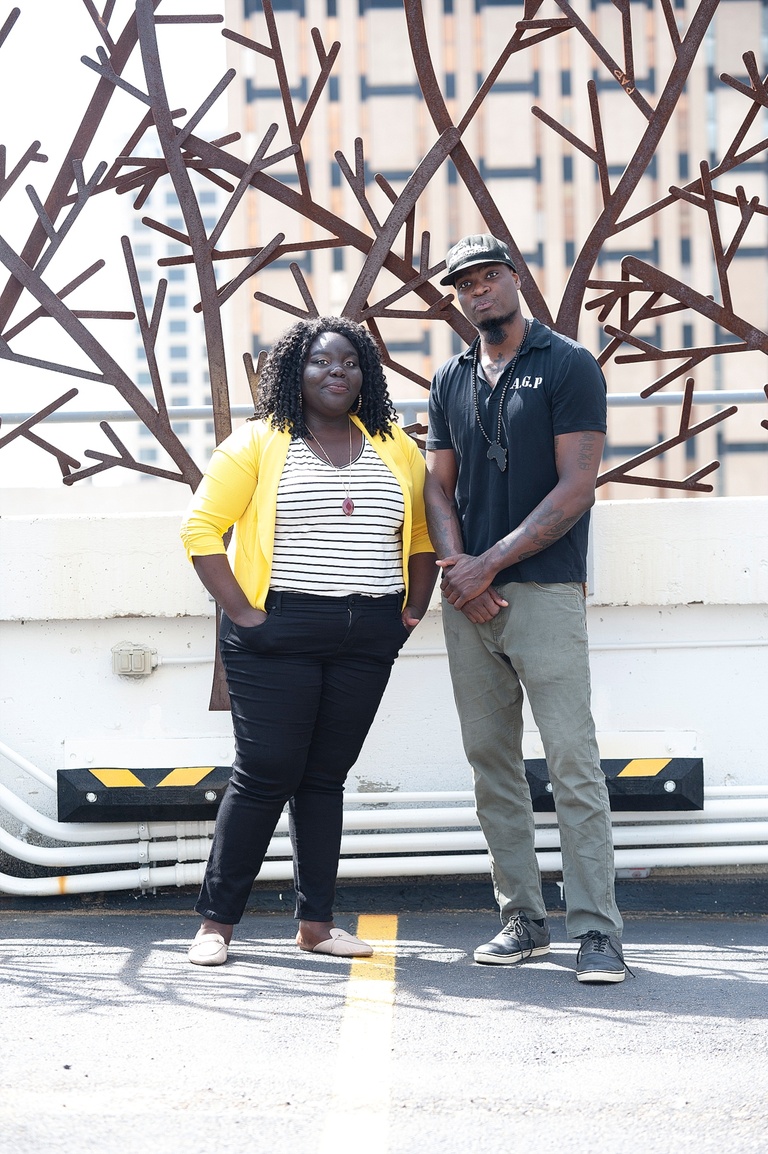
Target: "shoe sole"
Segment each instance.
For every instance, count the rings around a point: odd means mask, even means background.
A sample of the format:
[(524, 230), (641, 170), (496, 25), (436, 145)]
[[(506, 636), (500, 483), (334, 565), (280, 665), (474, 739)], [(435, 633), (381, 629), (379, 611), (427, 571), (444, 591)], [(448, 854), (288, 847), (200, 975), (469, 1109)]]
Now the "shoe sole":
[(577, 973), (577, 978), (579, 982), (594, 983), (618, 983), (624, 981), (625, 977), (625, 971), (620, 972), (606, 971), (591, 971), (583, 973)]
[(476, 950), (473, 956), (475, 962), (482, 964), (507, 965), (514, 964), (530, 958), (547, 954), (550, 952), (550, 945), (537, 947), (532, 950), (504, 956), (481, 953)]

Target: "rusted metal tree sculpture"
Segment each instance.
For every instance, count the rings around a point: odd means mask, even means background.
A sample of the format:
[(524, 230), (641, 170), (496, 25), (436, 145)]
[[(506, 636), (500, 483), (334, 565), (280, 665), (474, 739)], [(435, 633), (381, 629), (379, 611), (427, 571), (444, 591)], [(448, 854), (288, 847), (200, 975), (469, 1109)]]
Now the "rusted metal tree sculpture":
[[(54, 398), (32, 417), (0, 437), (0, 448), (20, 436), (56, 458), (66, 485), (118, 466), (197, 486), (201, 471), (171, 426), (156, 352), (167, 282), (160, 278), (149, 314), (140, 288), (131, 242), (123, 237), (124, 258), (134, 311), (79, 309), (69, 303), (70, 296), (99, 272), (103, 262), (92, 264), (63, 287), (53, 287), (46, 269), (74, 224), (96, 196), (134, 191), (137, 211), (160, 180), (172, 182), (184, 219), (183, 231), (145, 217), (146, 226), (165, 233), (186, 248), (186, 254), (159, 262), (194, 264), (205, 333), (217, 441), (230, 431), (230, 402), (221, 310), (238, 291), (253, 291), (261, 273), (279, 260), (319, 248), (346, 247), (362, 254), (362, 263), (342, 311), (372, 328), (388, 366), (425, 389), (429, 382), (390, 355), (378, 322), (414, 318), (448, 324), (465, 340), (474, 334), (467, 321), (432, 280), (445, 266), (431, 256), (430, 233), (416, 234), (416, 214), (420, 199), (441, 167), (451, 161), (489, 229), (509, 244), (521, 274), (525, 300), (533, 315), (574, 337), (585, 309), (597, 309), (608, 341), (599, 358), (606, 367), (634, 361), (657, 364), (661, 373), (641, 395), (647, 398), (682, 378), (684, 389), (678, 434), (602, 474), (601, 480), (711, 492), (702, 479), (718, 467), (715, 460), (682, 479), (664, 480), (631, 471), (734, 414), (735, 405), (692, 425), (695, 384), (691, 371), (714, 357), (756, 350), (768, 354), (768, 333), (733, 308), (729, 270), (752, 221), (768, 214), (759, 197), (718, 189), (717, 180), (767, 152), (768, 139), (746, 147), (745, 136), (768, 101), (768, 92), (752, 51), (743, 56), (749, 84), (726, 75), (721, 79), (742, 95), (746, 112), (728, 148), (715, 164), (703, 160), (697, 179), (634, 211), (633, 198), (673, 115), (719, 2), (700, 0), (683, 30), (673, 0), (660, 0), (674, 61), (654, 107), (635, 83), (636, 44), (629, 0), (613, 0), (623, 31), (623, 59), (615, 60), (586, 23), (577, 6), (557, 0), (550, 15), (542, 14), (543, 0), (525, 0), (521, 16), (461, 117), (452, 116), (438, 81), (421, 0), (403, 0), (415, 74), (434, 127), (434, 142), (398, 193), (382, 175), (373, 179), (391, 205), (385, 217), (373, 209), (366, 154), (375, 142), (355, 140), (353, 161), (340, 151), (335, 159), (361, 210), (359, 226), (314, 199), (302, 144), (340, 53), (339, 43), (326, 47), (321, 30), (311, 30), (318, 75), (302, 105), (293, 93), (278, 21), (270, 0), (263, 0), (267, 42), (254, 41), (232, 28), (222, 34), (272, 65), (280, 94), (288, 145), (270, 153), (278, 125), (268, 130), (249, 161), (230, 150), (238, 135), (210, 140), (200, 133), (204, 117), (236, 77), (230, 69), (192, 115), (169, 106), (158, 42), (158, 28), (172, 24), (222, 23), (222, 15), (164, 15), (162, 0), (137, 0), (121, 29), (116, 28), (118, 0), (107, 0), (100, 12), (94, 0), (82, 0), (102, 43), (83, 63), (99, 75), (94, 92), (67, 154), (45, 197), (28, 188), (38, 218), (19, 252), (0, 235), (0, 260), (9, 275), (0, 295), (0, 358), (112, 386), (165, 450), (173, 467), (164, 469), (135, 459), (107, 422), (101, 424), (112, 450), (86, 449), (83, 455), (96, 463), (85, 467), (40, 432), (46, 417), (75, 397), (75, 388)], [(596, 80), (589, 81), (586, 92), (594, 138), (590, 144), (540, 107), (532, 112), (545, 127), (595, 164), (603, 205), (578, 252), (557, 310), (545, 299), (516, 234), (498, 208), (463, 137), (513, 59), (553, 38), (577, 36), (593, 53), (595, 74), (622, 88), (628, 113), (646, 124), (633, 153), (613, 186)], [(664, 212), (682, 200), (707, 218), (719, 288), (719, 303), (634, 255), (624, 259), (619, 280), (593, 276), (605, 245), (634, 224)], [(246, 197), (255, 193), (295, 213), (296, 235), (263, 237), (255, 248), (227, 252), (218, 248), (223, 231)], [(154, 393), (151, 401), (85, 322), (101, 318), (136, 320)], [(641, 326), (683, 309), (732, 335), (732, 342), (663, 350), (637, 335)], [(14, 352), (14, 339), (44, 317), (52, 318), (90, 360), (90, 370)], [(117, 158), (94, 165), (87, 157), (112, 96), (118, 89), (136, 101), (137, 120)], [(322, 286), (311, 286), (295, 262), (291, 268), (304, 308), (257, 290), (257, 300), (295, 316), (326, 312)], [(206, 227), (191, 176), (192, 172), (226, 190), (229, 198), (214, 228)], [(46, 161), (36, 141), (10, 170), (0, 147), (0, 200), (32, 165)], [(140, 54), (145, 78), (142, 88), (125, 80), (126, 65), (136, 49)], [(16, 6), (0, 28), (0, 47), (6, 49), (22, 10)], [(729, 241), (723, 238), (719, 212), (733, 209), (739, 221)], [(296, 177), (290, 183), (271, 172), (290, 157)], [(383, 297), (376, 291), (385, 270), (400, 286)], [(217, 266), (237, 261), (241, 267), (226, 280), (217, 280)], [(251, 390), (257, 388), (257, 370), (243, 349)], [(36, 304), (21, 316), (14, 315), (27, 294)], [(306, 221), (311, 221), (318, 239), (305, 240)]]

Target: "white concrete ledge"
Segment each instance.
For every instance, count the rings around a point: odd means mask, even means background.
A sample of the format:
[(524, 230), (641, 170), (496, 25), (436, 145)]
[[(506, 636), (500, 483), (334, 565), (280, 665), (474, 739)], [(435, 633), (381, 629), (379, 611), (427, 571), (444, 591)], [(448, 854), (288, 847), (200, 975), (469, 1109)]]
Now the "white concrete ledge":
[[(9, 515), (0, 521), (3, 554), (0, 563), (0, 620), (80, 620), (126, 617), (209, 616), (213, 608), (185, 557), (178, 535), (180, 513)], [(594, 566), (590, 603), (604, 606), (735, 605), (768, 604), (768, 497), (761, 498), (643, 500), (598, 502), (593, 511), (592, 543)]]
[(693, 497), (681, 499), (598, 502), (593, 510), (592, 531), (594, 574), (591, 602), (596, 605), (755, 605), (768, 603), (768, 497), (705, 499)]

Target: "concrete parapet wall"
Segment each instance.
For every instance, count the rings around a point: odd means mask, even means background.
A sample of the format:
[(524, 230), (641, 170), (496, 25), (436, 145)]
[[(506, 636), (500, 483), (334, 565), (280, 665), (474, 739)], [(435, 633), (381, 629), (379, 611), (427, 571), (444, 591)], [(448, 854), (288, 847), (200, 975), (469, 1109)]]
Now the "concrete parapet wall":
[[(229, 714), (207, 712), (214, 642), (213, 605), (186, 560), (178, 538), (179, 512), (163, 513), (25, 516), (3, 517), (0, 580), (0, 740), (51, 774), (63, 766), (164, 766), (226, 764), (232, 756)], [(588, 611), (593, 673), (593, 706), (602, 756), (703, 756), (707, 784), (767, 784), (764, 716), (768, 665), (768, 498), (660, 500), (599, 503), (594, 512), (592, 577)], [(350, 780), (350, 789), (467, 789), (472, 779), (463, 755), (442, 640), (440, 609), (436, 603), (396, 664), (380, 713)], [(112, 673), (111, 648), (124, 641), (156, 649), (160, 665), (146, 678), (125, 678)], [(55, 798), (38, 783), (0, 758), (0, 780), (55, 817)], [(542, 756), (541, 745), (531, 715), (526, 711), (525, 755)]]
[(594, 561), (593, 605), (674, 605), (700, 603), (706, 605), (768, 605), (768, 497), (720, 499), (682, 499), (599, 502), (592, 512), (592, 549)]

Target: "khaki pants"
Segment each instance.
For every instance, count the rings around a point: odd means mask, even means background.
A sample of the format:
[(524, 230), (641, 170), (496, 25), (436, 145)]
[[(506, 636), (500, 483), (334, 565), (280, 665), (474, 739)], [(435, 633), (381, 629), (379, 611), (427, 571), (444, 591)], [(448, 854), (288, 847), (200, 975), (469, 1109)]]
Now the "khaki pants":
[(443, 599), (443, 621), (454, 692), (466, 755), (473, 768), (477, 814), (491, 853), (493, 881), (503, 923), (520, 910), (538, 920), (546, 914), (534, 846), (534, 819), (522, 752), (524, 691), (527, 697), (544, 746), (560, 829), (568, 937), (575, 938), (591, 930), (621, 934), (622, 922), (614, 897), (614, 862), (608, 793), (600, 762), (590, 704), (590, 682), (584, 593), (580, 584), (510, 583), (496, 587), (509, 604), (490, 622), (475, 626)]

